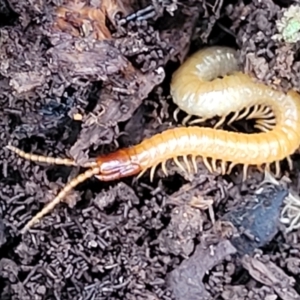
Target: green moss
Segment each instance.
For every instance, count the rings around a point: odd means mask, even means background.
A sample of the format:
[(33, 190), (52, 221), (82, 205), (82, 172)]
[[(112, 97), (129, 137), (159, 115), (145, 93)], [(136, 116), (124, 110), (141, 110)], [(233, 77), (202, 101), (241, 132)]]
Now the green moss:
[(279, 33), (272, 37), (275, 39), (278, 40), (283, 40), (284, 42), (291, 43), (295, 43), (299, 41), (300, 39), (300, 6), (293, 5), (288, 8), (284, 13), (282, 18), (276, 22), (277, 29)]

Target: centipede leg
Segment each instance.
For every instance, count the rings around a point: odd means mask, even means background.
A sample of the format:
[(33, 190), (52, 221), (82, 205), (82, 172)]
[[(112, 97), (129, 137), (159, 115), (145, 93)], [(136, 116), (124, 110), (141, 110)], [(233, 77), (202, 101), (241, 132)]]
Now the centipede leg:
[(253, 107), (253, 111), (246, 116), (246, 119), (249, 119), (256, 118), (257, 113), (258, 114), (260, 106), (259, 105), (256, 105)]
[(188, 158), (187, 156), (183, 156), (183, 158), (184, 162), (187, 167), (188, 172), (191, 173), (190, 161), (189, 163)]
[(217, 170), (216, 159), (212, 159), (211, 162), (212, 167), (213, 171), (217, 173)]
[(205, 122), (207, 119), (208, 118), (199, 118), (197, 119), (196, 119), (192, 121), (189, 122), (189, 125), (192, 125)]
[(275, 125), (276, 124), (273, 125), (267, 124), (263, 122), (259, 122), (261, 123), (256, 123), (258, 124), (254, 126), (256, 126), (259, 125), (266, 129), (267, 130), (272, 130)]
[(270, 119), (275, 121), (275, 116), (273, 112), (270, 112), (266, 114), (262, 114), (261, 117), (263, 119)]
[(230, 163), (230, 164), (227, 170), (226, 174), (230, 174), (231, 173), (234, 166), (236, 166), (236, 164), (234, 163)]
[(142, 170), (136, 177), (136, 180), (140, 179), (145, 173), (147, 170), (148, 169), (146, 169)]
[(276, 169), (275, 173), (275, 177), (279, 177), (281, 172), (280, 163), (281, 162), (277, 161), (275, 163), (275, 171)]
[(262, 166), (260, 165), (258, 165), (257, 168), (260, 172), (263, 172), (264, 171)]
[(226, 161), (222, 161), (221, 164), (222, 175), (225, 175), (226, 173), (226, 168), (227, 162)]
[(191, 158), (193, 166), (195, 173), (197, 173), (198, 172), (197, 161), (196, 162), (197, 157), (196, 156), (192, 156)]
[(161, 165), (163, 171), (166, 177), (167, 176), (168, 176), (167, 168), (166, 167), (166, 162), (168, 161), (163, 161)]
[(155, 166), (151, 167), (150, 174), (150, 182), (153, 182), (155, 172), (157, 165), (153, 165)]
[(182, 164), (180, 163), (177, 157), (175, 157), (174, 160), (175, 164), (185, 173), (186, 173), (186, 171)]
[(298, 214), (293, 220), (290, 224), (288, 229), (292, 230), (296, 230), (297, 229), (300, 227), (300, 221), (299, 223), (300, 218), (300, 214)]
[(215, 129), (219, 127), (225, 122), (226, 118), (226, 116), (223, 116), (214, 126)]
[(262, 124), (264, 125), (260, 124), (256, 124), (254, 127), (258, 129), (261, 128), (263, 128), (265, 132), (268, 131), (272, 130), (274, 126), (271, 126), (267, 124)]
[(188, 115), (183, 119), (182, 123), (185, 127), (186, 126), (188, 121), (192, 118), (192, 115)]
[(174, 112), (173, 115), (174, 120), (177, 122), (178, 122), (178, 115), (180, 111), (180, 109), (181, 108), (177, 107)]
[(249, 166), (248, 165), (244, 165), (243, 168), (243, 181), (245, 181), (247, 179), (248, 169)]
[(265, 119), (258, 119), (256, 122), (259, 124), (264, 124), (262, 125), (267, 124), (273, 126), (276, 124), (276, 120), (274, 119), (269, 119), (271, 120)]
[(254, 127), (257, 128), (258, 128), (257, 125), (260, 125), (269, 130), (272, 130), (276, 124), (276, 119), (274, 118), (272, 119), (259, 119), (255, 120), (255, 124)]
[(274, 114), (271, 112), (269, 107), (265, 107), (260, 105), (255, 105), (253, 110), (246, 118), (246, 119), (263, 118), (267, 118), (274, 117)]
[(261, 113), (256, 115), (259, 117), (264, 118), (266, 119), (267, 118), (275, 118), (274, 112), (272, 111), (270, 107), (264, 107), (260, 112)]
[(239, 112), (235, 112), (234, 114), (227, 124), (229, 125), (236, 120), (239, 114)]
[(251, 108), (252, 107), (247, 107), (244, 112), (237, 117), (236, 120), (239, 120), (243, 118), (248, 115)]
[(288, 163), (289, 169), (290, 171), (293, 170), (293, 162), (290, 156), (287, 156), (286, 158)]
[(270, 131), (268, 129), (260, 125), (255, 125), (254, 127), (257, 129), (261, 130), (259, 131), (265, 132)]
[(262, 119), (258, 119), (257, 121), (256, 119), (256, 125), (255, 123), (254, 127), (262, 131), (266, 132), (273, 129), (276, 124), (276, 120), (275, 119), (267, 120)]
[(209, 171), (211, 173), (213, 173), (213, 170), (207, 159), (208, 158), (203, 157), (203, 162), (206, 167)]

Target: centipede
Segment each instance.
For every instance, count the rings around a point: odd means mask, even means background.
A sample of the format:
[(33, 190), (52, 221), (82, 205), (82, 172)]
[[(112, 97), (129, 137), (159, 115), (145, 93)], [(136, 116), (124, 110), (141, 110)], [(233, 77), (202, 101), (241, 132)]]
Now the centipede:
[[(98, 157), (83, 165), (87, 170), (69, 182), (58, 194), (54, 199), (50, 202), (27, 223), (22, 231), (24, 233), (63, 200), (70, 191), (82, 182), (93, 176), (102, 181), (112, 181), (135, 175), (139, 178), (150, 169), (150, 180), (153, 180), (156, 168), (160, 165), (164, 174), (168, 177), (167, 162), (171, 160), (185, 173), (197, 172), (199, 158), (211, 173), (216, 172), (222, 175), (230, 173), (235, 165), (243, 165), (243, 179), (246, 179), (249, 166), (254, 166), (270, 170), (271, 164), (275, 164), (277, 177), (280, 171), (279, 162), (286, 158), (291, 170), (293, 166), (290, 156), (296, 151), (300, 143), (300, 96), (296, 91), (292, 90), (285, 92), (272, 88), (239, 71), (236, 51), (230, 48), (217, 46), (200, 50), (188, 58), (174, 73), (172, 78), (170, 92), (179, 109), (183, 110), (189, 115), (196, 115), (202, 121), (213, 116), (218, 116), (222, 119), (216, 127), (184, 126), (172, 128), (146, 139), (139, 144)], [(244, 133), (225, 130), (218, 127), (231, 112), (235, 112), (230, 122), (242, 117), (259, 119), (257, 125), (262, 131), (254, 133)], [(27, 153), (9, 144), (7, 148), (23, 158), (31, 161), (74, 166), (79, 166), (74, 160), (66, 158), (55, 158)], [(272, 122), (268, 123), (267, 116), (271, 116)], [(254, 107), (250, 113), (249, 106)]]

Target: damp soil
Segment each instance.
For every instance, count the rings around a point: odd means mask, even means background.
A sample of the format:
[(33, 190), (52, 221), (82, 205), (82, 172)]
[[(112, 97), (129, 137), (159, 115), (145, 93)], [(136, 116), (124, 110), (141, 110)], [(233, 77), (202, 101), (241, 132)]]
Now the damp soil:
[[(242, 169), (238, 166), (228, 175), (210, 174), (199, 161), (197, 174), (187, 175), (173, 162), (168, 162), (168, 177), (158, 167), (152, 182), (147, 172), (138, 180), (131, 177), (106, 183), (92, 178), (79, 185), (58, 205), (26, 234), (20, 234), (21, 228), (73, 178), (82, 172), (83, 168), (48, 165), (30, 162), (20, 158), (4, 147), (10, 143), (27, 152), (48, 156), (73, 158), (79, 164), (117, 149), (137, 144), (144, 139), (172, 127), (180, 126), (185, 115), (181, 111), (178, 122), (172, 117), (176, 107), (172, 102), (169, 89), (172, 74), (189, 54), (205, 46), (224, 45), (237, 49), (243, 71), (263, 82), (283, 90), (293, 88), (300, 93), (300, 67), (299, 42), (291, 45), (271, 39), (277, 33), (276, 20), (282, 17), (284, 10), (299, 1), (276, 0), (220, 0), (86, 1), (34, 0), (30, 1), (0, 0), (0, 168), (0, 298), (20, 300), (33, 299), (79, 299), (83, 300), (118, 299), (172, 300), (191, 299), (300, 299), (300, 233), (296, 230), (288, 232), (280, 217), (285, 197), (292, 191), (299, 193), (299, 156), (296, 152), (292, 157), (295, 167), (291, 173), (284, 161), (280, 167), (286, 179), (284, 183), (263, 183), (264, 174), (256, 168), (250, 169), (248, 179), (242, 183)], [(247, 130), (242, 121), (238, 128)]]

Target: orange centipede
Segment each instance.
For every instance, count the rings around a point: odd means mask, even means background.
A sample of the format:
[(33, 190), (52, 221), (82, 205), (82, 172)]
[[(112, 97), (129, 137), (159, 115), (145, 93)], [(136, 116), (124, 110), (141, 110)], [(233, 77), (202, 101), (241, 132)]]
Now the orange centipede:
[[(194, 74), (197, 66), (207, 58), (203, 53), (197, 53), (174, 74), (171, 86), (171, 92), (176, 98), (182, 109), (188, 108), (193, 114), (192, 106), (196, 107), (198, 101), (202, 100), (198, 93), (202, 93), (206, 98), (212, 100), (218, 96), (220, 102), (225, 94), (229, 100), (230, 93), (234, 96), (231, 105), (224, 104), (230, 109), (223, 109), (222, 113), (214, 112), (222, 117), (229, 114), (235, 102), (237, 108), (242, 109), (248, 105), (255, 106), (253, 116), (264, 116), (267, 112), (258, 107), (266, 106), (271, 108), (276, 121), (267, 131), (265, 126), (262, 132), (250, 134), (235, 132), (212, 128), (194, 126), (169, 129), (146, 140), (137, 145), (127, 148), (118, 150), (105, 156), (98, 157), (93, 161), (84, 165), (88, 170), (72, 180), (62, 189), (58, 195), (27, 223), (23, 231), (24, 232), (51, 210), (63, 199), (70, 190), (80, 183), (93, 176), (102, 181), (116, 180), (124, 177), (136, 175), (140, 176), (150, 169), (150, 177), (152, 181), (156, 167), (160, 164), (164, 173), (168, 175), (166, 162), (171, 159), (185, 172), (197, 171), (197, 158), (201, 158), (204, 164), (210, 172), (218, 171), (223, 174), (229, 173), (235, 165), (243, 164), (243, 177), (246, 178), (248, 167), (252, 165), (270, 168), (270, 164), (275, 163), (277, 173), (280, 161), (287, 158), (291, 169), (292, 163), (290, 157), (300, 145), (300, 95), (292, 90), (286, 93), (275, 90), (253, 80), (248, 76), (239, 72), (235, 72), (230, 75), (226, 75), (223, 68), (219, 68), (222, 72), (207, 69), (212, 75), (205, 80), (198, 80), (189, 73)], [(77, 165), (73, 160), (47, 157), (29, 154), (9, 144), (8, 148), (20, 156), (33, 161), (67, 165)], [(226, 53), (227, 48), (214, 47), (205, 53), (211, 54)], [(209, 108), (205, 107), (198, 115), (208, 117), (209, 113), (202, 113), (205, 109), (209, 112)], [(199, 62), (189, 63), (197, 56), (201, 58)], [(188, 106), (179, 101), (179, 94)], [(219, 55), (217, 60), (222, 66), (222, 59)], [(224, 82), (217, 77), (224, 74)], [(185, 83), (193, 81), (194, 86), (190, 82), (189, 89)], [(186, 73), (179, 75), (184, 68)], [(184, 94), (183, 90), (187, 91), (188, 95)], [(190, 64), (190, 69), (185, 67)], [(220, 109), (223, 103), (219, 103)], [(225, 57), (232, 58), (226, 54)], [(185, 79), (185, 74), (189, 79)], [(204, 87), (208, 84), (208, 88)]]

